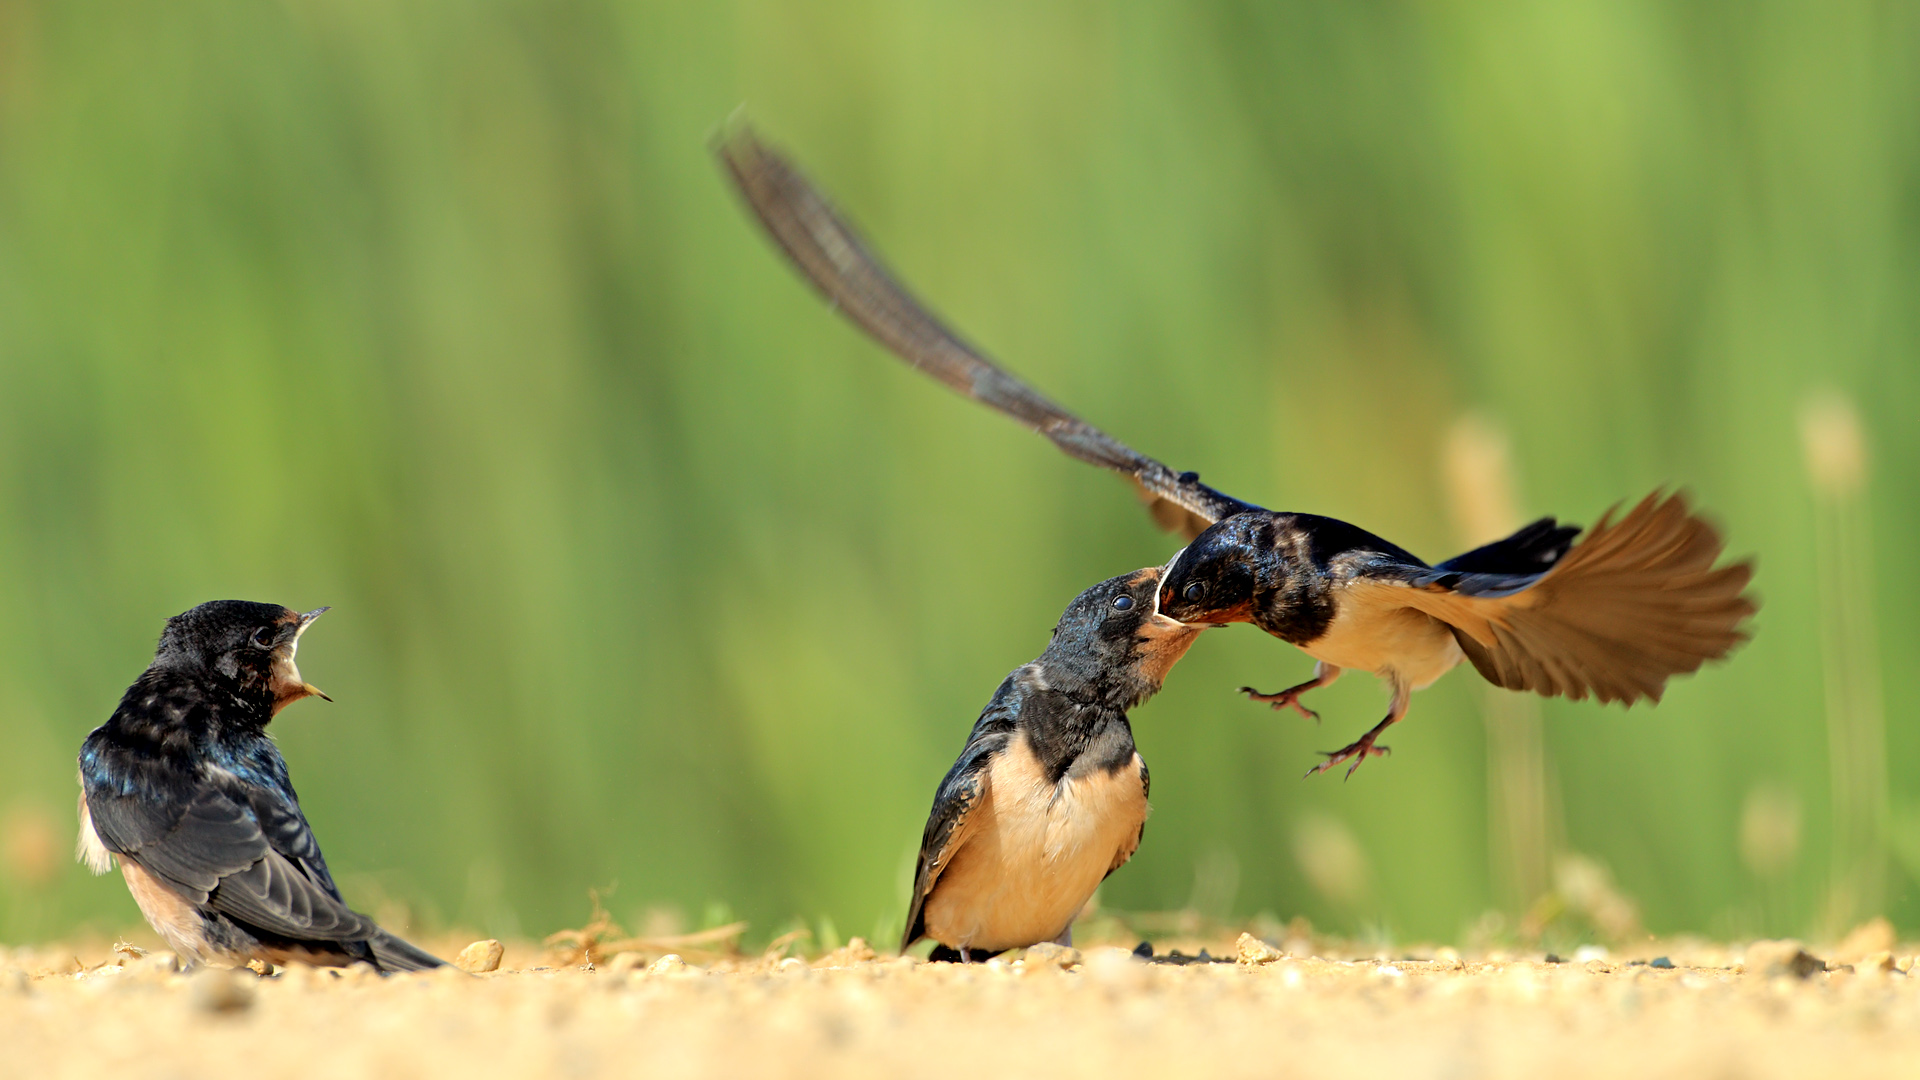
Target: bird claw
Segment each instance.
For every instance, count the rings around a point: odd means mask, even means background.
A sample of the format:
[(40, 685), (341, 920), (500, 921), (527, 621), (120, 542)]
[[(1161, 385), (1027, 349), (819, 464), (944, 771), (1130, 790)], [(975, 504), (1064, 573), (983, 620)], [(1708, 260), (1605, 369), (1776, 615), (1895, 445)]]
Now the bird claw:
[(1309, 684), (1305, 687), (1295, 687), (1272, 694), (1262, 693), (1249, 686), (1240, 687), (1240, 691), (1248, 695), (1251, 701), (1268, 703), (1275, 711), (1292, 708), (1303, 716), (1318, 722), (1322, 719), (1317, 712), (1306, 707), (1298, 699), (1303, 690), (1316, 684)]
[(1361, 763), (1369, 757), (1390, 755), (1390, 747), (1375, 745), (1374, 734), (1370, 733), (1354, 743), (1338, 751), (1326, 752), (1328, 760), (1308, 771), (1303, 779), (1328, 771), (1342, 762), (1352, 759), (1343, 779), (1350, 779)]

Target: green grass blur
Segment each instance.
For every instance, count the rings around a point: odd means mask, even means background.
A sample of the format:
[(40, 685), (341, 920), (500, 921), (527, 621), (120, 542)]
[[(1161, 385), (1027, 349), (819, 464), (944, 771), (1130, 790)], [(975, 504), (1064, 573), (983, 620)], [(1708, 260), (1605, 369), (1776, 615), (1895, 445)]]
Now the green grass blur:
[[(1920, 520), (1920, 12), (1906, 4), (1122, 4), (367, 2), (0, 3), (0, 875), (0, 939), (137, 924), (126, 889), (69, 863), (75, 750), (146, 662), (164, 617), (214, 597), (336, 608), (305, 640), (303, 671), (338, 700), (299, 704), (274, 725), (327, 855), (356, 903), (406, 900), (422, 924), (535, 935), (582, 921), (595, 886), (622, 919), (656, 905), (769, 933), (795, 916), (849, 933), (894, 933), (930, 793), (1002, 675), (1039, 652), (1063, 604), (1090, 582), (1170, 556), (1123, 485), (895, 363), (826, 310), (761, 240), (709, 159), (708, 137), (739, 106), (837, 196), (899, 271), (970, 337), (1118, 437), (1251, 501), (1345, 517), (1435, 559), (1465, 547), (1443, 475), (1446, 437), (1470, 413), (1511, 437), (1519, 510), (1585, 521), (1660, 484), (1686, 485), (1760, 566), (1757, 638), (1729, 663), (1676, 682), (1659, 708), (1543, 703), (1554, 846), (1599, 860), (1655, 931), (1805, 933), (1829, 904), (1832, 799), (1815, 497), (1803, 464), (1799, 417), (1811, 394), (1834, 390), (1856, 405), (1870, 469), (1853, 531), (1879, 663), (1846, 667), (1888, 702), (1889, 847), (1920, 853), (1920, 734), (1898, 706), (1916, 695), (1920, 584), (1907, 552)], [(1139, 856), (1104, 889), (1108, 908), (1295, 916), (1356, 934), (1454, 939), (1499, 904), (1488, 831), (1487, 699), (1470, 668), (1417, 696), (1411, 719), (1351, 782), (1299, 774), (1378, 719), (1385, 696), (1362, 676), (1318, 694), (1324, 726), (1246, 705), (1231, 691), (1303, 678), (1306, 657), (1245, 627), (1206, 635), (1134, 725), (1154, 776), (1155, 813)], [(1919, 862), (1892, 861), (1882, 906), (1900, 927), (1920, 928)], [(1301, 850), (1320, 836), (1365, 880), (1316, 888)], [(1800, 840), (1743, 862), (1742, 831)]]

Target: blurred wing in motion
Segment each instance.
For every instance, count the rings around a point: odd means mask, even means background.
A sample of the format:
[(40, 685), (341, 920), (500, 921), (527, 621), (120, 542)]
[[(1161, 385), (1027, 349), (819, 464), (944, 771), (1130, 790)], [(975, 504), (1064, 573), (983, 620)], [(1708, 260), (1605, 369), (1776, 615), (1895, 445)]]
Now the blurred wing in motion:
[(1254, 507), (1198, 483), (1196, 473), (1177, 473), (1160, 462), (1141, 454), (1049, 401), (1032, 387), (983, 356), (931, 315), (887, 270), (817, 189), (791, 164), (742, 125), (720, 139), (715, 149), (744, 199), (792, 262), (843, 314), (897, 356), (958, 391), (1027, 424), (1076, 459), (1121, 473), (1136, 483), (1156, 523), (1190, 538), (1218, 519)]
[[(1714, 567), (1724, 543), (1714, 526), (1690, 512), (1683, 495), (1652, 493), (1616, 523), (1612, 511), (1546, 571), (1530, 573), (1474, 572), (1468, 555), (1434, 568), (1384, 567), (1356, 578), (1351, 587), (1371, 600), (1414, 608), (1449, 625), (1464, 653), (1487, 680), (1502, 687), (1579, 700), (1591, 695), (1603, 702), (1659, 701), (1668, 677), (1695, 671), (1706, 661), (1723, 657), (1748, 637), (1741, 624), (1756, 611), (1756, 603), (1743, 592), (1753, 574), (1751, 560)], [(1515, 537), (1550, 551), (1557, 539), (1554, 522), (1538, 522)]]

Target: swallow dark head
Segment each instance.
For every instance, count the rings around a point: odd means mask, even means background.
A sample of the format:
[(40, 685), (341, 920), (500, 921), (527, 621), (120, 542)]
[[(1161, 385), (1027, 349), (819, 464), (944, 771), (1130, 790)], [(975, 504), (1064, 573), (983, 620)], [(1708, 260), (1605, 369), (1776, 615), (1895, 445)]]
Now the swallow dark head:
[(227, 686), (240, 698), (270, 703), (271, 715), (302, 697), (315, 696), (331, 700), (326, 694), (302, 679), (294, 660), (300, 638), (310, 624), (329, 608), (323, 607), (303, 614), (272, 604), (230, 600), (207, 602), (168, 620), (149, 671), (165, 671), (206, 678)]
[(1238, 514), (1214, 523), (1172, 559), (1164, 570), (1159, 597), (1160, 610), (1167, 616), (1183, 622), (1214, 625), (1253, 620), (1263, 554), (1272, 548), (1271, 525), (1267, 515), (1259, 513)]
[(1157, 692), (1168, 671), (1184, 654), (1204, 625), (1190, 626), (1161, 614), (1155, 604), (1160, 578), (1160, 569), (1151, 567), (1111, 578), (1083, 592), (1071, 602), (1054, 630), (1050, 644), (1039, 660), (1051, 681), (1070, 671), (1092, 685), (1100, 697), (1130, 707)]

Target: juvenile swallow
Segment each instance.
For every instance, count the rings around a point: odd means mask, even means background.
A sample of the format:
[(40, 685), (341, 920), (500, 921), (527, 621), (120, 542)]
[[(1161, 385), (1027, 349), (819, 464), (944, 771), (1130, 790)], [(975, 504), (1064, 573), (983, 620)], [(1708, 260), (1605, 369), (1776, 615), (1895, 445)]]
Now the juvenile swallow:
[(1071, 457), (1121, 473), (1137, 486), (1157, 523), (1195, 542), (1169, 564), (1165, 614), (1197, 622), (1249, 621), (1305, 650), (1318, 661), (1314, 679), (1276, 694), (1249, 693), (1262, 702), (1314, 716), (1297, 698), (1349, 668), (1374, 672), (1386, 680), (1393, 702), (1386, 720), (1313, 771), (1383, 753), (1378, 734), (1405, 714), (1410, 690), (1426, 686), (1465, 657), (1494, 685), (1580, 699), (1592, 694), (1604, 702), (1659, 699), (1667, 679), (1724, 656), (1747, 637), (1741, 627), (1757, 606), (1743, 591), (1752, 576), (1750, 560), (1714, 568), (1724, 543), (1712, 525), (1690, 512), (1683, 496), (1654, 493), (1616, 523), (1611, 512), (1576, 545), (1580, 529), (1544, 517), (1509, 537), (1433, 567), (1377, 536), (1334, 518), (1271, 511), (1223, 494), (1134, 450), (1056, 405), (953, 333), (909, 293), (800, 171), (742, 125), (720, 139), (716, 150), (745, 201), (797, 268), (838, 310), (887, 349), (949, 386), (1036, 429)]
[(300, 637), (327, 608), (300, 614), (278, 605), (214, 600), (168, 620), (151, 665), (129, 688), (109, 720), (90, 734), (80, 752), (80, 858), (98, 875), (117, 864), (147, 922), (188, 962), (238, 966), (253, 961), (339, 966), (365, 961), (384, 973), (439, 967), (443, 962), (381, 929), (370, 919), (349, 909), (334, 884), (290, 781), (286, 764), (265, 729), (280, 709), (304, 697), (326, 695), (303, 680), (294, 660)]
[(932, 958), (970, 960), (1046, 941), (1071, 944), (1071, 922), (1103, 880), (1130, 858), (1139, 845), (1148, 809), (1149, 773), (1133, 742), (1127, 711), (1152, 696), (1202, 628), (1168, 619), (1154, 608), (1160, 571), (1150, 568), (1110, 579), (1083, 592), (1068, 606), (1041, 657), (1009, 674), (975, 723), (960, 757), (939, 786), (924, 833), (902, 950), (927, 937), (939, 943)]

